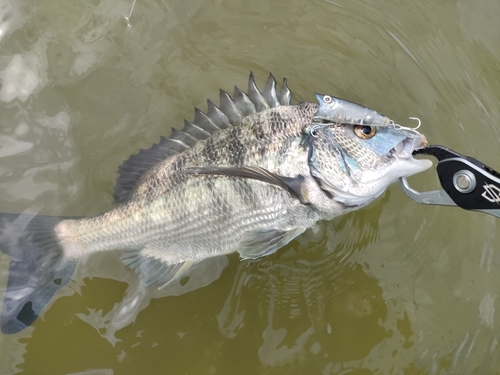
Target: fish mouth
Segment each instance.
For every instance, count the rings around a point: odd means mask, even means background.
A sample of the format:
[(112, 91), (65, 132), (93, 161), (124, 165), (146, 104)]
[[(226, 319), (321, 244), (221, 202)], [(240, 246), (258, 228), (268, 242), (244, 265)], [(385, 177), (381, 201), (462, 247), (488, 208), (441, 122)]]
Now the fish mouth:
[(428, 143), (426, 138), (423, 134), (419, 134), (414, 137), (409, 137), (404, 140), (398, 144), (391, 150), (390, 154), (400, 159), (409, 159), (413, 157), (413, 151), (418, 148), (426, 146)]

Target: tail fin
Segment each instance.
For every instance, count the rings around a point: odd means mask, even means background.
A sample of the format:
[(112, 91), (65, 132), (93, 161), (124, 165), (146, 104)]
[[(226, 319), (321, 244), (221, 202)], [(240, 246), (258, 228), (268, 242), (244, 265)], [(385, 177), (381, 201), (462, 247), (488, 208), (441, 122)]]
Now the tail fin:
[(4, 299), (0, 322), (1, 331), (6, 334), (19, 332), (32, 324), (57, 291), (64, 286), (68, 284), (76, 268), (76, 261), (65, 258), (54, 230), (55, 227), (63, 218), (29, 214), (8, 214), (0, 213), (0, 250), (14, 259), (10, 261), (8, 281)]

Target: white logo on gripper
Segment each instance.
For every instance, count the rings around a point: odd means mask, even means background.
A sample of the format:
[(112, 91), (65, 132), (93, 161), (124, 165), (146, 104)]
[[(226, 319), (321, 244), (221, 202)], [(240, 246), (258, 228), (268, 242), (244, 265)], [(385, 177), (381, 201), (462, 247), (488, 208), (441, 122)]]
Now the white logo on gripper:
[(500, 203), (500, 188), (495, 185), (491, 184), (486, 184), (482, 187), (484, 187), (485, 191), (481, 194), (484, 198), (493, 203)]

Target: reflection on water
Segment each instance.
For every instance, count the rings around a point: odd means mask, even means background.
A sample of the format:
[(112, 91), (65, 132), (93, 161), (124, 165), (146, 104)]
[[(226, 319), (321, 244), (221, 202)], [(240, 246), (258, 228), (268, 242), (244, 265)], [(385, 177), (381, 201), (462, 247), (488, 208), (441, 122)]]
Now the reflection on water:
[[(105, 338), (113, 345), (118, 341), (115, 335), (117, 331), (132, 323), (140, 311), (149, 305), (151, 298), (162, 298), (168, 296), (178, 296), (204, 287), (217, 280), (228, 263), (227, 256), (222, 256), (209, 259), (205, 262), (192, 265), (184, 278), (161, 289), (143, 288), (135, 275), (131, 276), (131, 270), (126, 269), (121, 265), (117, 256), (94, 257), (88, 262), (79, 273), (83, 277), (82, 273), (90, 271), (93, 275), (105, 278), (111, 278), (128, 284), (127, 291), (119, 303), (115, 304), (112, 309), (104, 314), (102, 310), (89, 310), (89, 314), (75, 314), (82, 320), (90, 324)], [(73, 287), (80, 289), (79, 284)]]
[[(377, 280), (366, 275), (359, 264), (349, 266), (339, 260), (338, 254), (333, 253), (318, 258), (318, 252), (324, 254), (324, 242), (312, 243), (307, 246), (289, 246), (283, 253), (270, 259), (263, 259), (253, 266), (243, 263), (238, 268), (232, 289), (217, 318), (221, 334), (226, 338), (238, 340), (238, 336), (246, 336), (256, 331), (261, 333), (262, 339), (257, 342), (256, 352), (263, 367), (260, 372), (266, 373), (265, 368), (279, 368), (300, 373), (328, 368), (337, 362), (362, 360), (376, 344), (380, 343), (387, 334), (378, 322), (386, 320), (387, 310)], [(365, 337), (361, 342), (356, 338)]]
[[(28, 209), (51, 215), (91, 215), (110, 208), (117, 167), (130, 155), (150, 145), (192, 116), (193, 107), (206, 108), (205, 98), (216, 99), (219, 87), (230, 91), (234, 84), (244, 87), (249, 70), (253, 70), (260, 84), (271, 70), (277, 77), (287, 76), (296, 100), (314, 100), (313, 92), (328, 93), (368, 105), (404, 124), (408, 116), (418, 116), (428, 139), (474, 156), (498, 169), (500, 86), (498, 67), (500, 44), (497, 22), (500, 6), (495, 0), (434, 2), (361, 1), (223, 1), (138, 0), (127, 23), (133, 0), (0, 0), (0, 211), (22, 212)], [(369, 208), (313, 228), (274, 255), (250, 264), (233, 255), (203, 262), (178, 284), (160, 291), (140, 289), (134, 273), (119, 262), (115, 253), (87, 258), (74, 280), (30, 330), (11, 336), (0, 335), (0, 373), (100, 374), (125, 373), (253, 374), (356, 373), (489, 374), (500, 369), (498, 304), (500, 264), (496, 243), (499, 221), (492, 217), (447, 207), (423, 207), (410, 202), (396, 186)], [(411, 179), (412, 186), (436, 189), (439, 181), (431, 172)], [(0, 253), (0, 291), (5, 289), (9, 258)]]

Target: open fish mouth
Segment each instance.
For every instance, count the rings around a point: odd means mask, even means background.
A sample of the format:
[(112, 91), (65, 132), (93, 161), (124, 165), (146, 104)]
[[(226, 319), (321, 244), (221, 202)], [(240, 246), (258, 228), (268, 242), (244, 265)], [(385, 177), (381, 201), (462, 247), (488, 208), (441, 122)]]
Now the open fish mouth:
[(427, 140), (425, 136), (421, 134), (417, 134), (419, 135), (415, 137), (409, 137), (404, 140), (395, 146), (390, 152), (391, 155), (401, 159), (408, 159), (412, 158), (413, 152), (417, 148), (427, 146)]

